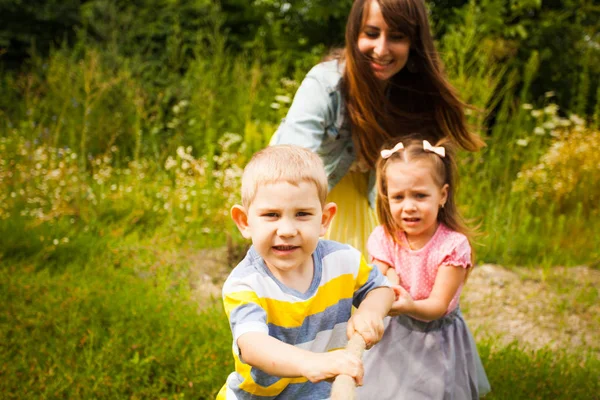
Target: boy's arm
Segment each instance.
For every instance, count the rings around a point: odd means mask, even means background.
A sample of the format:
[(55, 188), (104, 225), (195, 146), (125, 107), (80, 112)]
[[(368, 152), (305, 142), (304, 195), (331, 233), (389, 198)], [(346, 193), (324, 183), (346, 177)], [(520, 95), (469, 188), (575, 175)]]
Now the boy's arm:
[(384, 332), (383, 319), (388, 313), (393, 303), (395, 296), (393, 290), (385, 285), (374, 289), (369, 292), (363, 300), (357, 310), (348, 322), (347, 331), (348, 338), (350, 338), (354, 332), (358, 332), (362, 336), (365, 341), (367, 349), (371, 347), (380, 340)]
[(314, 383), (343, 374), (352, 376), (358, 384), (362, 385), (363, 368), (361, 359), (344, 350), (340, 350), (324, 353), (316, 353), (299, 348), (283, 342), (265, 333), (255, 332), (248, 332), (239, 337), (237, 343), (245, 363), (257, 368), (270, 375), (281, 377), (305, 377), (310, 381)]

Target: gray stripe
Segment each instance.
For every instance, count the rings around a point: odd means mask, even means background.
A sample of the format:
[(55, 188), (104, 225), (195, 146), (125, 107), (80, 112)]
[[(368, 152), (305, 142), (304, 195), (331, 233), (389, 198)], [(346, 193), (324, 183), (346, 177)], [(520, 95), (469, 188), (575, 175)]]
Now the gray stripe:
[(287, 328), (272, 324), (269, 324), (269, 335), (275, 337), (284, 342), (294, 345), (308, 342), (314, 340), (317, 334), (322, 331), (331, 330), (336, 324), (347, 322), (351, 315), (351, 299), (344, 299), (320, 313), (315, 314), (305, 317), (302, 326), (293, 328)]
[(244, 323), (251, 322), (261, 322), (266, 324), (266, 314), (264, 309), (254, 303), (247, 303), (233, 309), (230, 316), (230, 324), (232, 332), (235, 332), (235, 328), (239, 321)]
[(370, 291), (374, 289), (382, 286), (386, 286), (386, 280), (379, 270), (376, 266), (374, 266), (373, 264), (366, 283), (354, 293), (353, 306), (358, 307), (365, 297)]
[(228, 380), (228, 385), (235, 394), (238, 400), (263, 400), (284, 399), (322, 400), (329, 398), (331, 390), (331, 383), (324, 381), (314, 384), (310, 382), (289, 384), (278, 396), (261, 396), (249, 393), (238, 388), (241, 383), (241, 375), (236, 377), (231, 376)]

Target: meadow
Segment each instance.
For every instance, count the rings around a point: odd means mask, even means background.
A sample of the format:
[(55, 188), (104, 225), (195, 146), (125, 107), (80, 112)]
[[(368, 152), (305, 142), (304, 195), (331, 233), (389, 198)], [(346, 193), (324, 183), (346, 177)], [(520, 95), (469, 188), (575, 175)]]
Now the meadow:
[[(19, 73), (0, 72), (0, 343), (0, 394), (7, 399), (45, 398), (212, 399), (233, 367), (229, 328), (217, 295), (197, 289), (203, 279), (217, 285), (241, 257), (247, 246), (228, 217), (230, 206), (239, 201), (239, 179), (250, 154), (266, 145), (288, 107), (303, 76), (322, 54), (317, 51), (300, 55), (293, 64), (281, 65), (258, 53), (229, 52), (221, 35), (206, 37), (210, 44), (189, 49), (194, 55), (178, 78), (149, 87), (135, 61), (91, 46), (56, 47), (47, 57), (33, 55), (27, 69)], [(488, 143), (481, 152), (460, 154), (460, 206), (481, 232), (475, 243), (477, 262), (544, 269), (585, 265), (598, 269), (600, 222), (600, 89), (589, 107), (559, 108), (551, 86), (541, 98), (532, 98), (530, 86), (540, 68), (540, 55), (534, 51), (522, 68), (508, 68), (496, 60), (488, 42), (480, 40), (478, 13), (473, 9), (457, 27), (443, 36), (438, 43), (450, 79), (473, 107), (469, 112), (470, 123)], [(517, 342), (506, 345), (482, 332), (478, 346), (493, 389), (488, 399), (594, 399), (600, 392), (600, 359), (586, 347), (563, 349), (531, 349)], [(160, 77), (182, 65), (179, 43), (168, 42), (169, 64), (145, 67), (144, 73)], [(205, 257), (210, 249), (226, 255), (218, 268)], [(586, 294), (586, 305), (598, 301), (598, 287)], [(585, 115), (571, 110), (592, 109)]]

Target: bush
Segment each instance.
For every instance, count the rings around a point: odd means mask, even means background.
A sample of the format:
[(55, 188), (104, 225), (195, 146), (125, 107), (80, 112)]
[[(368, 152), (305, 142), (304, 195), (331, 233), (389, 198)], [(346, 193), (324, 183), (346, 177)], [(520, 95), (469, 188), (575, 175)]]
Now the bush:
[[(522, 169), (514, 183), (512, 189), (514, 193), (523, 196), (529, 200), (533, 212), (542, 208), (551, 208), (558, 214), (565, 214), (580, 207), (586, 218), (598, 214), (600, 201), (600, 153), (598, 149), (600, 145), (600, 131), (586, 128), (582, 125), (576, 125), (560, 134), (535, 165), (528, 165)], [(578, 121), (576, 116), (571, 120)]]

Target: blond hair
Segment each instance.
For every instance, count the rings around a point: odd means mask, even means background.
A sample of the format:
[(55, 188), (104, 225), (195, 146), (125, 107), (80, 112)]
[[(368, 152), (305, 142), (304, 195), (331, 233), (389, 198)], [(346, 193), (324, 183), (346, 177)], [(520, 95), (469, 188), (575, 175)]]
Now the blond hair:
[(323, 163), (317, 154), (307, 149), (294, 145), (274, 145), (255, 153), (245, 168), (242, 178), (242, 204), (247, 210), (252, 203), (260, 186), (271, 183), (286, 182), (296, 185), (303, 181), (313, 182), (316, 186), (320, 202), (324, 205), (326, 200), (328, 185)]

